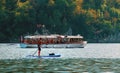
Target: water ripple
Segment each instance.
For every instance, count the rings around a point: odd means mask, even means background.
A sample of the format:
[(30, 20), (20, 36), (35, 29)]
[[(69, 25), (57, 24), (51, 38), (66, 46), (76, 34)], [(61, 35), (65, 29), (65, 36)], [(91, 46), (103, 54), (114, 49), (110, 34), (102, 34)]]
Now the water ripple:
[(35, 73), (39, 72), (38, 73), (42, 72), (40, 73), (88, 73), (86, 72), (91, 73), (108, 73), (106, 72), (111, 73), (109, 72), (114, 73), (119, 73), (120, 71), (120, 59), (94, 59), (96, 58), (91, 59), (87, 58), (89, 59), (85, 58), (86, 59), (82, 58), (78, 58), (80, 59), (31, 59), (33, 60), (29, 59), (13, 60), (0, 60), (0, 72), (4, 72), (2, 73), (8, 72), (12, 72), (14, 73), (19, 72), (23, 73), (27, 72), (30, 73), (28, 72), (32, 73), (31, 72)]

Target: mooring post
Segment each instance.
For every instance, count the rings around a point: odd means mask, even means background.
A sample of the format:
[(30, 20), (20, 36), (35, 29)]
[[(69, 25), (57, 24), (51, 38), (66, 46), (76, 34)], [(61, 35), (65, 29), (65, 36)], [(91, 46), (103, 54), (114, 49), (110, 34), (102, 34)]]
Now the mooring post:
[(41, 48), (41, 47), (38, 43), (38, 56), (40, 56)]

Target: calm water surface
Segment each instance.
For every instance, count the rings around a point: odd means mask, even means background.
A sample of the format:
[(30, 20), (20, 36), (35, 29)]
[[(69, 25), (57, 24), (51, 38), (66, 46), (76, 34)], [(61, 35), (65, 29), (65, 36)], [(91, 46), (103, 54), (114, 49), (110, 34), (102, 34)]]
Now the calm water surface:
[[(0, 44), (0, 73), (120, 73), (120, 44), (88, 44), (85, 48), (79, 49), (64, 49), (66, 48), (60, 49), (42, 49), (42, 51), (41, 55), (45, 55), (52, 51), (52, 52), (59, 53), (61, 54), (61, 58), (54, 59), (26, 59), (24, 58), (25, 56), (35, 52), (36, 49), (32, 48), (25, 49), (21, 49), (18, 45), (19, 44)], [(35, 55), (37, 55), (36, 53)]]

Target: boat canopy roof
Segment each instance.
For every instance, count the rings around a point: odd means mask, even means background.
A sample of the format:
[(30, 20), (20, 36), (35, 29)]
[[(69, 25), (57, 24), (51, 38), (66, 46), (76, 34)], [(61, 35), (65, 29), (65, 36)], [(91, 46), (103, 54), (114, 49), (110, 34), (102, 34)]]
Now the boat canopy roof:
[(37, 35), (35, 36), (26, 36), (23, 38), (58, 38), (55, 36), (49, 36), (41, 35)]
[(67, 36), (67, 38), (83, 38), (83, 36)]
[(75, 36), (72, 36), (74, 35), (70, 36), (58, 35), (35, 35), (33, 36), (25, 36), (24, 38), (34, 39), (45, 38), (82, 38), (84, 37), (79, 35)]

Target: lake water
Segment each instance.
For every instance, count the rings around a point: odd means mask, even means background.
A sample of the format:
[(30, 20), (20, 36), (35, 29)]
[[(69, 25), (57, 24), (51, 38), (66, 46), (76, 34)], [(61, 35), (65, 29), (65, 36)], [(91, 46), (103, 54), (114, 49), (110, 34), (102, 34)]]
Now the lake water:
[(61, 56), (60, 58), (40, 59), (29, 59), (25, 57), (28, 55), (37, 55), (37, 49), (35, 48), (21, 48), (20, 49), (19, 44), (13, 43), (9, 43), (5, 44), (1, 43), (0, 46), (0, 73), (120, 73), (120, 44), (118, 43), (111, 44), (101, 43), (98, 44), (94, 43), (86, 44), (88, 45), (84, 48), (42, 48), (41, 55), (44, 56), (49, 54), (50, 53), (61, 54)]

